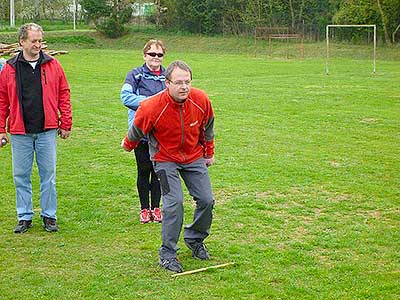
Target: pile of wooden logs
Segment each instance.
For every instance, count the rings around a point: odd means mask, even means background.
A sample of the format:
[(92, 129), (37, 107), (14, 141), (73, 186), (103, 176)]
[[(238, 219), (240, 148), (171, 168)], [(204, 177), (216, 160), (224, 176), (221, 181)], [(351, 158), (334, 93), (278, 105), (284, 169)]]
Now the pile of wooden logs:
[[(15, 56), (21, 50), (21, 46), (17, 43), (9, 44), (0, 43), (0, 57), (3, 56)], [(52, 56), (53, 56), (61, 54), (66, 54), (69, 52), (67, 51), (60, 51), (52, 50), (48, 49), (46, 42), (43, 42), (42, 47), (43, 52), (44, 52)]]

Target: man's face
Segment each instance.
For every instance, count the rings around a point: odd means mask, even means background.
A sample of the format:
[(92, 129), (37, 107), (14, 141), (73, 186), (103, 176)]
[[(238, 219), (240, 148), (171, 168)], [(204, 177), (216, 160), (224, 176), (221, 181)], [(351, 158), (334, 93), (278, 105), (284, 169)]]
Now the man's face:
[(21, 39), (20, 42), (21, 45), (23, 50), (24, 58), (28, 60), (34, 60), (38, 58), (42, 45), (42, 33), (41, 31), (33, 30), (28, 30), (28, 35), (26, 40)]
[(169, 91), (170, 96), (177, 102), (184, 102), (188, 96), (191, 86), (191, 76), (190, 72), (177, 68), (176, 69), (172, 71), (170, 80), (166, 80), (166, 84)]
[(159, 57), (159, 55), (163, 55), (164, 54), (162, 49), (161, 47), (157, 47), (154, 43), (153, 45), (151, 45), (150, 49), (146, 51), (146, 53), (144, 55), (144, 60), (147, 66), (152, 70), (153, 70), (157, 71), (160, 67), (162, 63), (163, 59), (163, 56)]

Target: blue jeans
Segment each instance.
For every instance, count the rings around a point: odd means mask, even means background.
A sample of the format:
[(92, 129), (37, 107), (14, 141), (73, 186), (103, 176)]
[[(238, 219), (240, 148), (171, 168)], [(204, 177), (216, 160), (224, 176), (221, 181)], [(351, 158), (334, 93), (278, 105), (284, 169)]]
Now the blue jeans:
[(57, 200), (56, 189), (56, 144), (57, 130), (55, 129), (36, 134), (31, 134), (19, 135), (15, 134), (11, 135), (13, 171), (14, 182), (16, 190), (16, 204), (18, 220), (32, 220), (33, 215), (32, 196), (32, 187), (31, 178), (34, 154), (35, 154), (40, 180), (40, 197), (41, 217), (46, 217), (56, 219)]

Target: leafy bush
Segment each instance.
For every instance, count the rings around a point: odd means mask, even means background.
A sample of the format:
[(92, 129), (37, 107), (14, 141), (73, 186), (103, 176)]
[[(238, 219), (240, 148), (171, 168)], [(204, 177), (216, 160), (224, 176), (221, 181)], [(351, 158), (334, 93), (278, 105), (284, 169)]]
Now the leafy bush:
[(81, 4), (84, 10), (87, 20), (93, 21), (96, 25), (97, 24), (97, 20), (102, 17), (110, 15), (112, 11), (112, 7), (104, 0), (81, 0)]
[(97, 30), (105, 35), (110, 38), (116, 38), (120, 37), (126, 33), (126, 29), (121, 21), (116, 16), (112, 16), (112, 17), (103, 18), (103, 20), (97, 24), (96, 28)]
[(83, 0), (82, 4), (86, 12), (87, 18), (94, 21), (97, 30), (102, 33), (106, 36), (112, 38), (116, 38), (121, 36), (126, 33), (126, 28), (125, 30), (124, 24), (128, 23), (132, 14), (132, 8), (129, 2), (122, 5), (116, 1), (111, 2), (104, 0), (95, 1), (93, 0)]

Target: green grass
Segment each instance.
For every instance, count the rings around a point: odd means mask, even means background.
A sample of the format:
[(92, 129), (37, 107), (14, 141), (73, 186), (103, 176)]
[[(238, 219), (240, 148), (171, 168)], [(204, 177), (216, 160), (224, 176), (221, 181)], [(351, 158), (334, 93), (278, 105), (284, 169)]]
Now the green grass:
[[(369, 60), (343, 58), (331, 60), (329, 77), (325, 75), (324, 57), (302, 60), (256, 57), (250, 53), (238, 54), (233, 50), (222, 51), (221, 41), (199, 37), (198, 44), (192, 44), (196, 37), (164, 36), (170, 47), (165, 63), (178, 59), (186, 60), (194, 70), (194, 85), (207, 91), (215, 108), (216, 164), (209, 169), (216, 201), (212, 231), (207, 243), (212, 259), (207, 262), (194, 261), (181, 240), (179, 256), (186, 271), (232, 261), (234, 266), (174, 279), (157, 267), (160, 224), (140, 225), (138, 221), (139, 202), (135, 187), (136, 168), (133, 154), (123, 152), (118, 144), (126, 132), (126, 112), (119, 99), (119, 91), (128, 70), (142, 63), (140, 47), (147, 36), (139, 36), (138, 40), (126, 37), (114, 42), (114, 49), (70, 49), (70, 54), (60, 57), (70, 83), (74, 116), (73, 136), (67, 141), (58, 140), (58, 187), (60, 232), (51, 235), (42, 230), (37, 210), (33, 227), (27, 234), (15, 235), (12, 230), (16, 222), (10, 146), (0, 150), (1, 213), (0, 240), (1, 278), (0, 293), (2, 299), (341, 299), (399, 299), (400, 254), (400, 195), (398, 186), (400, 167), (400, 62), (391, 60), (379, 60), (375, 76)], [(194, 202), (185, 194), (185, 223), (191, 222)], [(35, 167), (33, 177), (35, 209), (39, 207), (38, 177)]]
[(79, 45), (81, 46), (94, 45), (96, 44), (96, 40), (92, 37), (85, 35), (64, 35), (62, 36), (50, 36), (46, 38), (46, 42), (49, 44), (61, 44), (74, 45), (75, 47)]

